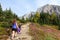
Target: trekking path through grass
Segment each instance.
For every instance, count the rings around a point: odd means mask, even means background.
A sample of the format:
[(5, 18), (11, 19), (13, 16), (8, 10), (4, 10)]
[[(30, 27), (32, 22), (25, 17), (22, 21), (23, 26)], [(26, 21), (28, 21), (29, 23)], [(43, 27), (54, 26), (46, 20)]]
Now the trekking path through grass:
[[(23, 25), (22, 25), (21, 29), (21, 33), (16, 35), (18, 36), (17, 37), (13, 39), (16, 40), (32, 40), (32, 38), (29, 34), (29, 24), (25, 24)], [(9, 37), (7, 40), (11, 40)]]

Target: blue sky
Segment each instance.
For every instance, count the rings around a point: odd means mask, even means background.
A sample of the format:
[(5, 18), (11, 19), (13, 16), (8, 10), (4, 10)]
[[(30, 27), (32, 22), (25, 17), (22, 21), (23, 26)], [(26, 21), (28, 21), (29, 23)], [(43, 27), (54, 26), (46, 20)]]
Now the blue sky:
[(4, 11), (7, 7), (7, 9), (11, 8), (11, 10), (19, 16), (19, 17), (25, 15), (23, 14), (27, 14), (32, 11), (36, 11), (37, 9), (38, 8), (39, 8), (47, 4), (58, 5), (60, 6), (60, 0), (0, 0), (0, 2), (2, 6), (2, 7)]

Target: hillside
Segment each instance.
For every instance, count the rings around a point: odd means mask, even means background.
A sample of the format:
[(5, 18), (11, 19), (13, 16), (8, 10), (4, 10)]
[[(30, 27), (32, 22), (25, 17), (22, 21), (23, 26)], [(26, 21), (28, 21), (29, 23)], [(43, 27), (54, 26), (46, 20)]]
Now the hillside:
[(30, 35), (33, 36), (33, 40), (60, 40), (60, 31), (56, 29), (46, 26), (39, 25), (35, 24), (30, 24)]
[(23, 16), (26, 18), (24, 18), (27, 23), (27, 21), (32, 22), (42, 24), (52, 25), (56, 25), (59, 26), (58, 30), (59, 28), (60, 30), (60, 6), (55, 5), (51, 5), (47, 4), (48, 5), (44, 5), (43, 7), (36, 9), (38, 10), (34, 13), (31, 13), (26, 16), (27, 15)]
[[(50, 26), (48, 25), (49, 26), (45, 25), (45, 26), (37, 24), (38, 23), (27, 23), (21, 26), (21, 32), (18, 34), (17, 35), (14, 39), (15, 40), (60, 40), (60, 31), (54, 28), (52, 28), (53, 26), (48, 27)], [(9, 37), (7, 40), (11, 40)]]

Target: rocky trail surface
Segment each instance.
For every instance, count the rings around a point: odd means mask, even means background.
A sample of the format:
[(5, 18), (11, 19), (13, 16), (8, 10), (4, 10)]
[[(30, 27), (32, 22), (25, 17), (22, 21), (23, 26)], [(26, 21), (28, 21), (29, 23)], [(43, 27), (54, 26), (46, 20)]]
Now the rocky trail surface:
[[(31, 40), (32, 38), (29, 34), (29, 24), (25, 24), (21, 26), (21, 33), (17, 34), (17, 36), (12, 40)], [(11, 40), (10, 37), (6, 40)]]

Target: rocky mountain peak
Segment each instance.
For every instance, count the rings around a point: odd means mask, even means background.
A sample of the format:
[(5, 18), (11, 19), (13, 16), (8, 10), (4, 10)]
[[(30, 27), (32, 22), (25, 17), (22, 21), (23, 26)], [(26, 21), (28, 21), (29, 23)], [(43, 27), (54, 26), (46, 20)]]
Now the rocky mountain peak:
[(42, 12), (51, 14), (54, 13), (57, 15), (59, 15), (60, 13), (60, 6), (56, 5), (50, 5), (48, 4), (43, 6), (39, 8), (38, 8), (36, 12), (31, 12), (28, 14), (24, 15), (24, 18), (30, 18), (31, 16), (32, 15), (33, 15), (37, 12), (41, 13)]
[(46, 13), (49, 12), (47, 13), (52, 14), (54, 11), (57, 15), (60, 14), (60, 6), (54, 5), (50, 5), (48, 4), (42, 7), (37, 9), (37, 12), (42, 12)]

